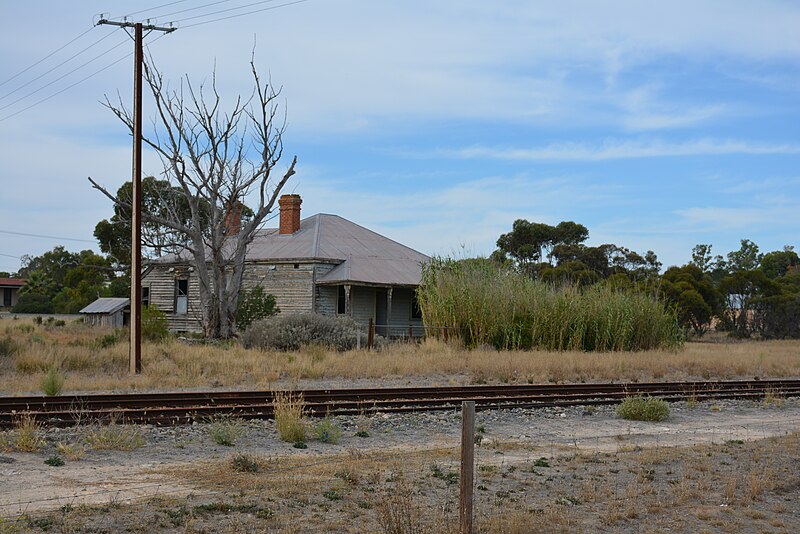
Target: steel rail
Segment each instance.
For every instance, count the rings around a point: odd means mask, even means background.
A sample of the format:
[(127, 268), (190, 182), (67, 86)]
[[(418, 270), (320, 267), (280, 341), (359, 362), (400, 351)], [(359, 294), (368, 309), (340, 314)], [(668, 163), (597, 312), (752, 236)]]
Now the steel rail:
[[(670, 401), (693, 399), (759, 399), (770, 393), (786, 397), (800, 396), (800, 380), (751, 380), (747, 381), (711, 381), (599, 384), (560, 384), (488, 385), (436, 387), (301, 390), (294, 392), (303, 396), (307, 411), (312, 415), (355, 415), (363, 413), (449, 410), (458, 407), (463, 400), (475, 400), (477, 410), (608, 404), (618, 403), (627, 396), (648, 395)], [(25, 413), (46, 424), (64, 426), (86, 421), (106, 422), (114, 420), (132, 423), (179, 424), (221, 416), (267, 419), (272, 417), (276, 390), (259, 391), (183, 392), (55, 396), (0, 397), (0, 427), (12, 426)]]

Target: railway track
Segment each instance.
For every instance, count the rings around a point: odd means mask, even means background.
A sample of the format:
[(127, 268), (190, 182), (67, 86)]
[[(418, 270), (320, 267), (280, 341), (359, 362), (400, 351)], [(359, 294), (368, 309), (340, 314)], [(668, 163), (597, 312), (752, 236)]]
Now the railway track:
[[(760, 399), (769, 394), (786, 397), (800, 396), (800, 380), (755, 380), (747, 381), (656, 382), (652, 383), (584, 384), (477, 385), (473, 386), (304, 390), (295, 392), (302, 393), (308, 413), (315, 416), (334, 415), (356, 415), (364, 413), (451, 410), (459, 406), (463, 400), (474, 400), (478, 410), (614, 404), (629, 396), (644, 395), (662, 398), (667, 401), (725, 399)], [(221, 416), (231, 416), (248, 419), (272, 419), (276, 391), (217, 391), (211, 392), (187, 392), (9, 397), (0, 397), (0, 427), (9, 427), (26, 414), (47, 425), (66, 426), (88, 422), (107, 422), (146, 423), (160, 425), (184, 424)]]

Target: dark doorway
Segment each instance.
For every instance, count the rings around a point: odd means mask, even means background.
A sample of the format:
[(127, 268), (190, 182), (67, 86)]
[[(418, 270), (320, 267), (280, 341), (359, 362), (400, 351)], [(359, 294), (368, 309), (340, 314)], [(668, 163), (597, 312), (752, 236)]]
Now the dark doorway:
[(376, 332), (380, 335), (386, 337), (389, 333), (388, 329), (387, 302), (387, 289), (376, 289), (375, 321), (376, 325)]

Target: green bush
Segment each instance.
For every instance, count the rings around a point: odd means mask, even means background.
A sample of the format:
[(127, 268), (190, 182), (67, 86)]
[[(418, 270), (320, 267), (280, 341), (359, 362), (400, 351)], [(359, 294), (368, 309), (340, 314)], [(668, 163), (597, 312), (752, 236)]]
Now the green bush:
[(54, 306), (52, 300), (49, 296), (45, 295), (30, 293), (23, 293), (19, 298), (13, 309), (13, 313), (36, 313), (49, 314), (54, 312)]
[(351, 318), (326, 316), (315, 314), (303, 314), (299, 315), (286, 315), (259, 320), (251, 324), (241, 337), (242, 344), (247, 348), (259, 348), (263, 350), (269, 349), (291, 351), (304, 346), (319, 345), (327, 347), (333, 350), (343, 351), (355, 348), (357, 341), (357, 325)]
[(55, 396), (60, 394), (63, 388), (65, 380), (63, 375), (62, 375), (57, 367), (52, 366), (42, 380), (41, 385), (42, 391), (48, 396)]
[(12, 338), (8, 334), (6, 336), (0, 339), (0, 357), (12, 356), (18, 352), (20, 348), (18, 343)]
[[(468, 347), (490, 345), (498, 349), (525, 349), (599, 351), (645, 350), (659, 348), (676, 348), (684, 341), (675, 313), (661, 301), (646, 293), (600, 284), (582, 288), (571, 285), (557, 287), (500, 267), (488, 261), (457, 261), (445, 259), (433, 259), (423, 272), (423, 278), (417, 294), (425, 325), (445, 327), (448, 335), (458, 335)], [(433, 332), (441, 336), (442, 330), (434, 327)]]
[(270, 294), (265, 294), (262, 287), (256, 287), (248, 291), (242, 291), (239, 296), (236, 315), (237, 328), (243, 331), (247, 329), (254, 321), (266, 318), (278, 314), (280, 310), (276, 303), (275, 297)]
[(95, 340), (95, 344), (100, 348), (107, 348), (111, 347), (124, 340), (128, 338), (128, 330), (123, 328), (118, 328), (111, 332), (102, 336)]
[(668, 417), (670, 412), (668, 404), (663, 400), (650, 397), (637, 396), (624, 399), (617, 408), (616, 412), (619, 417), (629, 420), (646, 421), (663, 421)]
[(321, 442), (329, 444), (336, 444), (341, 439), (342, 431), (340, 427), (333, 421), (327, 417), (314, 424), (314, 436)]
[(141, 332), (142, 338), (149, 341), (158, 342), (162, 341), (169, 336), (168, 324), (166, 314), (155, 306), (152, 305), (142, 308), (141, 323)]

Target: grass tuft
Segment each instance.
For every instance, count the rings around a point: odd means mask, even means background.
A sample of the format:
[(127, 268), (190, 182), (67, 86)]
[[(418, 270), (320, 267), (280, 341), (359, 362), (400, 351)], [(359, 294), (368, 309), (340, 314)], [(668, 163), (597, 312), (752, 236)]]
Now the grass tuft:
[(251, 455), (243, 454), (237, 454), (231, 459), (231, 464), (233, 471), (243, 473), (255, 473), (259, 471), (259, 467), (257, 459)]
[(44, 440), (41, 436), (41, 425), (31, 415), (25, 415), (17, 422), (15, 440), (14, 444), (16, 449), (22, 452), (36, 452), (42, 448), (44, 444)]
[(616, 412), (619, 417), (629, 420), (646, 421), (662, 421), (668, 418), (670, 412), (669, 407), (666, 401), (660, 399), (649, 397), (637, 396), (624, 399), (617, 408)]
[(282, 441), (293, 443), (304, 443), (306, 440), (307, 427), (305, 419), (305, 405), (302, 394), (295, 394), (291, 392), (276, 392), (274, 399), (274, 416), (279, 436)]
[(87, 441), (91, 447), (97, 450), (106, 450), (129, 451), (143, 447), (147, 443), (141, 431), (138, 427), (131, 425), (123, 425), (112, 423), (108, 425), (97, 427), (90, 430), (87, 437)]

